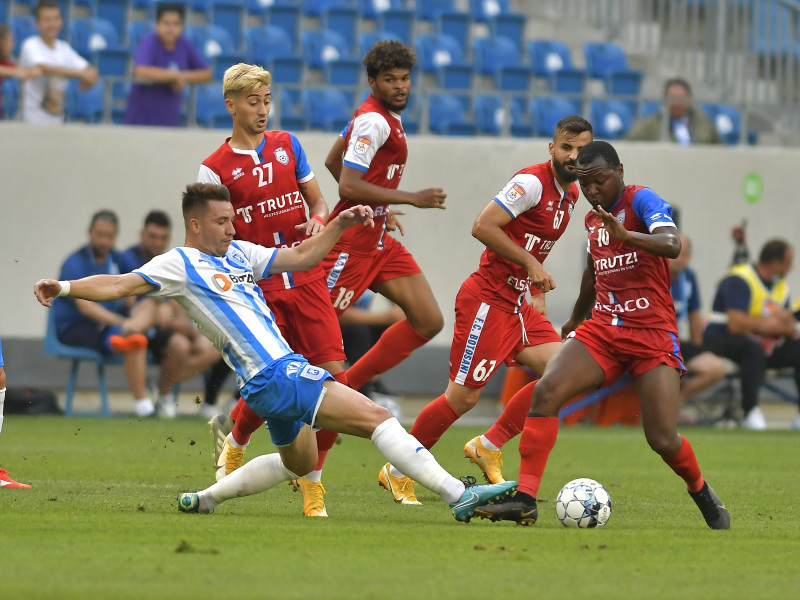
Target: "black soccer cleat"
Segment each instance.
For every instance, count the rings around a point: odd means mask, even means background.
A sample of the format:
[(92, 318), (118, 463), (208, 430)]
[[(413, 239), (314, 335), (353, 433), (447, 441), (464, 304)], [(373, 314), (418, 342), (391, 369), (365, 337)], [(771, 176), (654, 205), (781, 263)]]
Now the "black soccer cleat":
[(524, 526), (531, 526), (537, 521), (538, 515), (538, 511), (536, 499), (532, 499), (532, 504), (530, 501), (521, 499), (519, 494), (499, 502), (475, 508), (474, 513), (482, 518), (489, 519), (493, 522), (506, 520), (515, 522), (519, 525)]
[(726, 530), (730, 528), (730, 515), (722, 502), (706, 481), (703, 486), (698, 492), (689, 492), (689, 494), (697, 505), (709, 527), (713, 529), (724, 529)]

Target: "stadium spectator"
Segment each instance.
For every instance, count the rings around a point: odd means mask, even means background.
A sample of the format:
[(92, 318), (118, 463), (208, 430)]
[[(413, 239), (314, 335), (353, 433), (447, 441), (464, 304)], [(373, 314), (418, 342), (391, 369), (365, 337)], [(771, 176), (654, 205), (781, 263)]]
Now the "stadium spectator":
[(38, 67), (43, 75), (24, 80), (21, 87), (22, 99), (22, 117), (25, 122), (40, 124), (59, 124), (64, 122), (64, 107), (67, 84), (67, 79), (79, 79), (81, 91), (92, 87), (98, 82), (98, 70), (64, 41), (57, 38), (63, 26), (60, 4), (55, 0), (40, 0), (35, 9), (35, 23), (40, 35), (30, 37), (23, 41), (20, 53), (19, 66), (27, 69)]
[[(153, 325), (146, 330), (149, 352), (159, 365), (160, 371), (156, 409), (159, 416), (174, 418), (177, 414), (177, 400), (174, 395), (174, 386), (184, 380), (203, 373), (222, 357), (208, 339), (200, 333), (183, 310), (174, 300), (146, 297), (139, 299), (139, 304), (153, 304), (147, 310), (154, 316)], [(122, 256), (126, 264), (124, 273), (140, 267), (168, 249), (171, 233), (171, 223), (167, 213), (155, 209), (146, 215), (139, 243), (126, 250)]]
[[(107, 355), (118, 353), (124, 354), (124, 371), (135, 402), (136, 415), (143, 417), (154, 414), (154, 406), (147, 395), (146, 376), (147, 339), (143, 334), (153, 321), (153, 315), (143, 309), (132, 316), (130, 308), (133, 303), (119, 300), (94, 303), (77, 299), (65, 298), (54, 306), (57, 338), (64, 344), (75, 346), (87, 347)], [(114, 249), (118, 234), (118, 218), (111, 210), (100, 210), (92, 216), (88, 232), (89, 242), (66, 258), (60, 270), (60, 279), (75, 279), (95, 274), (118, 274), (126, 272), (127, 263), (121, 253)]]
[[(4, 367), (4, 361), (2, 351), (2, 344), (0, 341), (0, 434), (2, 434), (3, 418), (7, 379)], [(0, 489), (30, 489), (30, 485), (17, 482), (10, 477), (7, 470), (0, 467)]]
[[(223, 81), (223, 100), (233, 120), (232, 136), (202, 162), (198, 176), (200, 182), (225, 185), (230, 191), (231, 201), (236, 211), (236, 238), (270, 247), (292, 246), (321, 232), (330, 214), (315, 175), (308, 163), (305, 152), (296, 136), (288, 131), (267, 131), (272, 91), (270, 73), (258, 66), (239, 63), (226, 70)], [(290, 346), (303, 355), (314, 365), (327, 370), (338, 382), (346, 384), (342, 337), (325, 282), (325, 274), (319, 265), (306, 272), (288, 274), (259, 281), (259, 285), (268, 299), (278, 327)], [(218, 479), (240, 466), (251, 435), (264, 421), (241, 399), (230, 414), (230, 422), (223, 416), (211, 420)], [(318, 467), (296, 484), (304, 496), (304, 515), (327, 517), (321, 480), (324, 459), (337, 438), (336, 432), (321, 430), (316, 433), (319, 456)]]
[[(684, 79), (678, 77), (667, 80), (664, 87), (664, 96), (665, 106), (655, 113), (637, 121), (625, 137), (626, 140), (639, 141), (656, 141), (668, 139), (685, 146), (692, 144), (718, 144), (722, 142), (713, 121), (703, 109), (692, 103), (691, 85)], [(664, 123), (666, 117), (670, 121)]]
[[(3, 78), (12, 78), (27, 79), (42, 76), (41, 68), (37, 67), (27, 68), (19, 67), (11, 60), (14, 44), (14, 39), (12, 30), (6, 23), (0, 23), (0, 84)], [(2, 110), (2, 91), (0, 87), (0, 118), (4, 117)]]
[[(763, 246), (755, 264), (745, 263), (733, 266), (718, 285), (709, 322), (704, 331), (704, 341), (707, 348), (719, 355), (730, 359), (738, 365), (742, 396), (741, 404), (744, 415), (743, 427), (756, 430), (767, 430), (767, 424), (759, 405), (759, 390), (766, 377), (766, 368), (793, 367), (796, 387), (800, 393), (800, 341), (797, 337), (797, 323), (790, 307), (788, 285), (785, 279), (792, 267), (794, 250), (786, 240), (772, 239)], [(792, 424), (800, 427), (800, 415)]]
[(131, 273), (123, 275), (101, 275), (73, 281), (40, 280), (33, 288), (39, 302), (48, 307), (56, 296), (81, 298), (88, 301), (147, 294), (176, 298), (236, 370), (244, 398), (268, 423), (270, 435), (279, 452), (257, 457), (202, 492), (181, 494), (177, 507), (184, 512), (210, 513), (219, 502), (260, 492), (310, 472), (318, 460), (316, 442), (310, 427), (315, 425), (370, 439), (384, 455), (448, 502), (457, 521), (469, 521), (476, 505), (501, 499), (516, 488), (516, 482), (491, 485), (476, 485), (453, 478), (438, 464), (432, 454), (419, 448), (419, 444), (389, 412), (355, 391), (335, 381), (327, 371), (311, 365), (300, 355), (294, 353), (280, 334), (256, 280), (283, 272), (297, 273), (317, 265), (348, 227), (373, 226), (371, 208), (357, 205), (341, 211), (321, 232), (294, 246), (268, 248), (243, 241), (234, 241), (234, 210), (226, 187), (202, 183), (188, 185), (183, 200), (186, 246), (169, 251)]
[[(585, 144), (577, 158), (577, 173), (581, 191), (593, 209), (585, 217), (588, 245), (587, 261), (577, 300), (570, 318), (561, 328), (565, 341), (548, 363), (533, 392), (533, 400), (519, 446), (521, 456), (519, 490), (512, 499), (474, 510), (477, 515), (494, 520), (509, 520), (531, 526), (538, 518), (536, 498), (547, 461), (558, 434), (560, 408), (576, 395), (611, 383), (626, 371), (634, 378), (640, 400), (643, 427), (647, 443), (686, 484), (689, 493), (711, 529), (729, 529), (729, 513), (703, 477), (690, 443), (676, 431), (680, 401), (680, 374), (684, 369), (677, 341), (677, 324), (670, 292), (669, 258), (678, 258), (681, 240), (671, 218), (671, 206), (647, 187), (624, 184), (624, 172), (615, 148), (602, 140)], [(591, 308), (591, 319), (585, 318)]]
[(212, 77), (212, 72), (202, 55), (183, 34), (185, 6), (180, 4), (158, 3), (156, 9), (155, 32), (143, 36), (135, 53), (133, 73), (135, 80), (130, 91), (125, 119), (127, 125), (169, 126), (176, 127), (181, 125), (181, 105), (184, 89), (187, 85), (208, 82)]
[(700, 292), (695, 272), (689, 265), (691, 260), (691, 242), (685, 234), (679, 234), (681, 242), (681, 250), (678, 257), (670, 260), (671, 285), (670, 290), (673, 299), (677, 320), (681, 352), (688, 377), (684, 376), (681, 389), (681, 402), (684, 406), (692, 397), (711, 387), (724, 377), (726, 371), (724, 361), (703, 346), (703, 322)]
[[(555, 288), (555, 281), (543, 263), (568, 226), (578, 195), (575, 166), (579, 150), (594, 139), (592, 125), (580, 116), (568, 116), (558, 122), (549, 148), (550, 160), (523, 168), (512, 177), (479, 214), (472, 228), (472, 235), (485, 245), (478, 269), (464, 281), (456, 298), (454, 334), (450, 352), (449, 380), (445, 392), (420, 411), (410, 432), (425, 448), (430, 449), (457, 420), (476, 405), (484, 387), (500, 364), (522, 364), (540, 374), (561, 344), (561, 338), (545, 316), (545, 294)], [(465, 455), (482, 470), (488, 481), (499, 483), (503, 481), (501, 447), (522, 431), (535, 383), (529, 383), (516, 393), (495, 423), (485, 434), (469, 440), (464, 447)], [(395, 494), (395, 500), (402, 501), (395, 492), (411, 488), (412, 482), (392, 465), (386, 465), (380, 473), (380, 483)], [(532, 302), (528, 303), (524, 297), (532, 293)]]

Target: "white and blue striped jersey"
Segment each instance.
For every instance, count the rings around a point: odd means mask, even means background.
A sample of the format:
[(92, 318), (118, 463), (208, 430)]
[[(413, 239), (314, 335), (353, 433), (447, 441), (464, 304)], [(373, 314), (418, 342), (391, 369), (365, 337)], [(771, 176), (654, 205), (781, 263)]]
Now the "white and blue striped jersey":
[(133, 272), (158, 287), (150, 295), (173, 297), (194, 321), (202, 333), (221, 351), (226, 362), (236, 373), (240, 388), (255, 375), (280, 358), (293, 352), (275, 324), (274, 318), (256, 281), (269, 276), (267, 272), (278, 250), (238, 240), (232, 242), (225, 256), (213, 256), (190, 247), (178, 247), (158, 256)]

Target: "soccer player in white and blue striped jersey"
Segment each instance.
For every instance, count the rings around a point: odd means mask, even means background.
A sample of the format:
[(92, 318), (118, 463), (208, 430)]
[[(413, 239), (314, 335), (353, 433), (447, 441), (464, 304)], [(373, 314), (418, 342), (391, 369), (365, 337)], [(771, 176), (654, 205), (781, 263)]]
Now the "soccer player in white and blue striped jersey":
[(300, 271), (314, 267), (330, 250), (348, 226), (372, 226), (372, 209), (358, 205), (342, 211), (321, 233), (291, 248), (267, 248), (243, 241), (234, 241), (234, 214), (227, 188), (219, 185), (195, 183), (188, 186), (183, 196), (183, 213), (186, 231), (186, 244), (157, 257), (133, 272), (122, 275), (97, 275), (73, 281), (39, 280), (33, 290), (39, 301), (47, 307), (56, 296), (68, 296), (98, 301), (148, 294), (175, 298), (236, 372), (243, 398), (257, 414), (266, 420), (277, 453), (257, 457), (205, 490), (180, 495), (178, 504), (180, 511), (209, 513), (224, 500), (264, 491), (282, 482), (305, 475), (315, 467), (317, 460), (316, 440), (311, 427), (319, 427), (370, 439), (392, 464), (445, 499), (458, 521), (470, 521), (475, 507), (504, 498), (516, 489), (516, 482), (480, 486), (451, 477), (436, 461), (434, 457), (386, 410), (359, 393), (335, 381), (327, 371), (311, 365), (300, 355), (293, 353), (275, 325), (274, 318), (256, 281), (276, 273)]

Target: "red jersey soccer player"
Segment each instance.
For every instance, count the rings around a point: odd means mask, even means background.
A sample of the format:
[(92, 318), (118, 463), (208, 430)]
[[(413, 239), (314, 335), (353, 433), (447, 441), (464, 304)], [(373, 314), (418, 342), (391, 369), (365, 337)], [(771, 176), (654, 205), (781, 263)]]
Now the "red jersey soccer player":
[[(456, 320), (451, 348), (449, 382), (445, 392), (422, 410), (410, 432), (429, 450), (457, 419), (475, 406), (483, 389), (501, 362), (524, 364), (540, 374), (562, 340), (544, 315), (544, 294), (555, 287), (552, 277), (542, 264), (568, 225), (578, 194), (575, 165), (579, 150), (592, 140), (592, 125), (578, 115), (559, 120), (549, 147), (551, 160), (519, 170), (481, 213), (473, 226), (472, 234), (486, 245), (479, 267), (463, 284), (456, 299)], [(502, 459), (499, 447), (522, 430), (526, 414), (531, 407), (531, 383), (516, 394), (494, 426), (486, 434), (467, 443), (464, 451), (484, 472), (491, 482), (504, 482), (500, 471)], [(410, 488), (410, 480), (390, 465), (385, 465), (381, 478), (401, 488)], [(527, 291), (533, 294), (535, 310), (525, 300)]]
[[(271, 99), (271, 74), (260, 67), (240, 63), (229, 68), (224, 74), (223, 89), (226, 106), (233, 119), (233, 134), (215, 152), (203, 161), (199, 175), (200, 182), (226, 185), (236, 213), (235, 224), (237, 238), (271, 247), (292, 247), (323, 229), (328, 217), (328, 209), (301, 145), (294, 135), (285, 131), (266, 131)], [(345, 356), (337, 316), (331, 305), (323, 271), (319, 266), (305, 272), (288, 273), (258, 281), (281, 332), (292, 348), (306, 357), (310, 363), (328, 370), (340, 383), (347, 383), (344, 367)], [(231, 414), (233, 428), (223, 441), (224, 430), (214, 441), (219, 444), (215, 461), (218, 479), (242, 465), (244, 452), (252, 433), (265, 422), (240, 399)], [(304, 493), (304, 513), (308, 516), (327, 516), (321, 481), (321, 470), (327, 452), (335, 441), (337, 433), (321, 430), (317, 434), (319, 461), (315, 470), (294, 484)], [(222, 427), (221, 421), (216, 417), (211, 421), (212, 429)]]
[[(729, 513), (702, 476), (692, 446), (677, 430), (677, 418), (680, 405), (680, 375), (684, 369), (678, 344), (676, 318), (670, 292), (669, 259), (679, 256), (680, 240), (672, 219), (672, 207), (648, 188), (623, 183), (623, 168), (614, 147), (600, 140), (586, 145), (578, 155), (577, 170), (581, 191), (594, 208), (585, 216), (589, 253), (578, 299), (571, 318), (561, 329), (568, 338), (551, 359), (534, 390), (531, 410), (525, 423), (520, 446), (521, 457), (519, 491), (514, 497), (501, 503), (476, 509), (476, 514), (492, 520), (511, 520), (523, 525), (532, 525), (538, 517), (536, 498), (547, 459), (557, 437), (559, 409), (574, 396), (612, 381), (626, 371), (634, 378), (641, 404), (643, 426), (648, 445), (686, 482), (688, 490), (710, 528), (729, 529)], [(593, 306), (591, 319), (584, 321), (586, 313)]]

